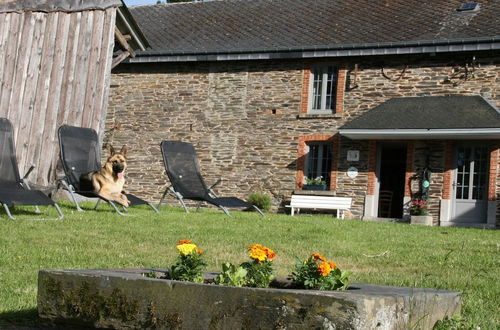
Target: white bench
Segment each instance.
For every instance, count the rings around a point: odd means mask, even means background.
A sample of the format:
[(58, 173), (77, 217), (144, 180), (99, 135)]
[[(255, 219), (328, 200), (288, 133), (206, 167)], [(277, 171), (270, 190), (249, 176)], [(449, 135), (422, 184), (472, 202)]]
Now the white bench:
[(341, 218), (344, 219), (344, 210), (351, 208), (352, 198), (346, 197), (327, 196), (305, 195), (292, 195), (290, 204), (285, 206), (291, 208), (291, 214), (293, 217), (296, 208), (298, 214), (301, 208), (308, 209), (324, 209), (337, 210), (337, 218)]

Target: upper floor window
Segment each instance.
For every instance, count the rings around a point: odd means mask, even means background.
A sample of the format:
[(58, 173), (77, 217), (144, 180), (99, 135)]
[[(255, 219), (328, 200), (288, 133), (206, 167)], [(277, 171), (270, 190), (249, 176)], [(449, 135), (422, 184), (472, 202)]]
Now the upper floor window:
[(316, 66), (311, 70), (310, 85), (310, 89), (309, 112), (317, 114), (328, 114), (335, 113), (336, 103), (338, 76), (339, 71), (337, 67), (330, 65)]

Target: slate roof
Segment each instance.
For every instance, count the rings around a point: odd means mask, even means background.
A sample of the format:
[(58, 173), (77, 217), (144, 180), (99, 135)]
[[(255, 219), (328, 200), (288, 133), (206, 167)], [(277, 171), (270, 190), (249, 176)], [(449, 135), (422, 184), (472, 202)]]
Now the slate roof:
[(450, 96), (410, 97), (406, 98), (394, 98), (387, 101), (340, 127), (341, 130), (364, 129), (362, 130), (371, 129), (375, 130), (382, 129), (466, 129), (489, 128), (500, 128), (500, 113), (496, 107), (480, 96), (472, 96), (452, 95)]
[(414, 45), (431, 44), (469, 43), (478, 41), (495, 42), (500, 45), (500, 0), (480, 0), (480, 11), (467, 13), (456, 11), (465, 0), (276, 0), (219, 0), (217, 1), (167, 4), (129, 7), (130, 11), (151, 44), (151, 48), (142, 55), (199, 54), (274, 51), (319, 50), (323, 49), (410, 44)]

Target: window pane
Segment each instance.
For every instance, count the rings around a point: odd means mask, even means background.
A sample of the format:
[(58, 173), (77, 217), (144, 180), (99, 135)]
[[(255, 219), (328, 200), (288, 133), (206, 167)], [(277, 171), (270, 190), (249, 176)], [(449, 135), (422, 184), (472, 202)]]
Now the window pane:
[(486, 186), (487, 174), (487, 169), (488, 155), (486, 147), (476, 147), (474, 150), (474, 170), (473, 181), (472, 198), (477, 200), (481, 200), (486, 198), (486, 192), (487, 184)]
[(313, 103), (312, 108), (315, 109), (321, 109), (321, 103), (322, 83), (322, 71), (319, 69), (315, 69), (313, 72)]
[(327, 81), (326, 95), (324, 109), (332, 109), (335, 104), (336, 93), (337, 79), (337, 70), (333, 67), (329, 66), (327, 72), (325, 76)]

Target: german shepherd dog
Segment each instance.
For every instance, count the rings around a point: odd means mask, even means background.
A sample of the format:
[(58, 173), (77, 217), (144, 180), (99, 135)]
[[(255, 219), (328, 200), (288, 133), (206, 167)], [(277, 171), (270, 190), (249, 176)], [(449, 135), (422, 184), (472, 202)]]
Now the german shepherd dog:
[(119, 152), (115, 152), (114, 148), (110, 145), (109, 150), (110, 154), (104, 166), (100, 170), (82, 175), (81, 180), (91, 184), (93, 191), (97, 194), (109, 200), (120, 204), (126, 207), (128, 207), (130, 203), (125, 194), (123, 189), (125, 182), (124, 174), (127, 166), (127, 149), (124, 145)]

